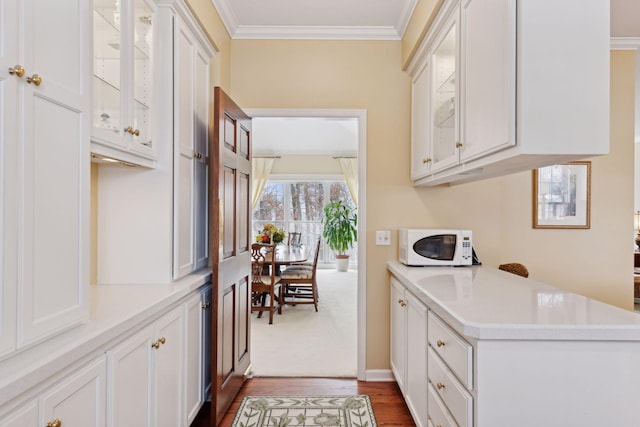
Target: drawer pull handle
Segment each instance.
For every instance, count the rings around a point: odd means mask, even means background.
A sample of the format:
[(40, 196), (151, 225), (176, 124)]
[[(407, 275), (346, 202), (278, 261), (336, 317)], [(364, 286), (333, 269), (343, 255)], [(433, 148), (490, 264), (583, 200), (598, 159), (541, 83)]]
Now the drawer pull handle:
[(42, 82), (42, 78), (41, 76), (37, 74), (33, 74), (32, 76), (26, 78), (26, 82), (30, 84), (32, 83), (36, 86), (40, 86), (40, 85)]
[(25, 70), (23, 66), (19, 65), (15, 65), (15, 66), (8, 69), (10, 75), (15, 75), (19, 78), (23, 77)]
[(437, 347), (443, 347), (445, 346), (445, 342), (439, 339), (437, 341)]
[(436, 388), (439, 390), (441, 390), (445, 388), (445, 385), (443, 383), (439, 382), (436, 384)]
[(165, 337), (161, 337), (158, 341), (161, 343), (159, 344), (164, 344), (166, 343), (166, 339)]
[(55, 421), (49, 422), (47, 423), (46, 427), (60, 427), (62, 426), (62, 422), (58, 419), (53, 420)]
[(156, 341), (151, 344), (152, 349), (153, 348), (158, 349), (160, 346), (160, 342), (158, 341)]

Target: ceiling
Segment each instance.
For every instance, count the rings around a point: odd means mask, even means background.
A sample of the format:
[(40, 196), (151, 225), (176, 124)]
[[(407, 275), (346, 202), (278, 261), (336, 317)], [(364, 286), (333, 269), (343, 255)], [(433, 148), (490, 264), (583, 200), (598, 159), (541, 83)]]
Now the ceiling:
[[(235, 39), (316, 39), (397, 40), (401, 39), (409, 19), (418, 0), (211, 0), (218, 11), (231, 37)], [(347, 156), (357, 153), (357, 121), (353, 119), (288, 118), (254, 118), (253, 133), (254, 155), (267, 156), (287, 154), (297, 154)], [(640, 37), (640, 0), (611, 0), (611, 36), (616, 37)]]
[(298, 39), (360, 39), (399, 40), (403, 34), (410, 16), (418, 0), (211, 0), (218, 11), (231, 37), (235, 39), (289, 38)]

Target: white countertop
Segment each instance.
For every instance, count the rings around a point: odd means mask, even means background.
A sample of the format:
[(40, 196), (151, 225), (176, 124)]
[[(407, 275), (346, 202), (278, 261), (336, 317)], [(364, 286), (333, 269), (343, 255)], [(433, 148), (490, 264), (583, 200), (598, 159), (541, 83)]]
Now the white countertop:
[(475, 339), (524, 340), (594, 340), (617, 341), (640, 341), (640, 314), (625, 310), (539, 282), (489, 267), (480, 266), (456, 267), (408, 267), (396, 261), (390, 261), (387, 269), (417, 297), (461, 334)]
[(128, 285), (90, 285), (90, 317), (88, 321), (40, 344), (16, 353), (9, 358), (0, 362), (0, 406), (32, 387), (36, 386), (48, 377), (62, 370), (71, 364), (89, 357), (94, 357), (96, 353), (103, 353), (113, 342), (137, 330), (133, 328), (150, 321), (174, 306), (178, 302), (203, 285), (211, 279), (211, 271), (204, 269), (170, 284)]

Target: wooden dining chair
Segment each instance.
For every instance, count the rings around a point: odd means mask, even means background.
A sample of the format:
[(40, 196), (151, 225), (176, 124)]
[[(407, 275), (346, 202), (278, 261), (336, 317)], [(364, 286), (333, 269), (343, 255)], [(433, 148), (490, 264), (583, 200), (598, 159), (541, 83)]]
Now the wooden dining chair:
[(301, 233), (299, 232), (289, 232), (288, 235), (288, 246), (294, 246), (296, 247), (301, 245)]
[(321, 240), (318, 238), (315, 248), (313, 263), (311, 266), (301, 265), (292, 265), (286, 268), (280, 275), (280, 282), (282, 287), (282, 304), (296, 305), (299, 304), (313, 304), (317, 313), (318, 309), (318, 302), (319, 296), (317, 282), (317, 267), (320, 249)]
[[(258, 312), (258, 318), (260, 318), (265, 310), (269, 312), (269, 324), (273, 324), (273, 314), (277, 310), (280, 315), (282, 312), (282, 290), (279, 277), (275, 275), (275, 257), (273, 256), (275, 249), (275, 244), (267, 244), (253, 243), (252, 248), (251, 279), (251, 301), (252, 303), (251, 312)], [(271, 256), (266, 255), (271, 250)], [(267, 296), (269, 304), (266, 304)]]

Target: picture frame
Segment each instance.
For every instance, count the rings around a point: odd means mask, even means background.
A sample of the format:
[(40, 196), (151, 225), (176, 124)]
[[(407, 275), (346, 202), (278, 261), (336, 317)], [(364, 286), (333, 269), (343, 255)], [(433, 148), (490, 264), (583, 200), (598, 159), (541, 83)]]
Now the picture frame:
[(590, 229), (591, 161), (575, 161), (538, 168), (532, 171), (533, 201), (532, 206), (533, 228), (544, 229)]

